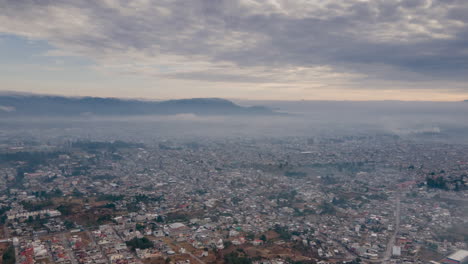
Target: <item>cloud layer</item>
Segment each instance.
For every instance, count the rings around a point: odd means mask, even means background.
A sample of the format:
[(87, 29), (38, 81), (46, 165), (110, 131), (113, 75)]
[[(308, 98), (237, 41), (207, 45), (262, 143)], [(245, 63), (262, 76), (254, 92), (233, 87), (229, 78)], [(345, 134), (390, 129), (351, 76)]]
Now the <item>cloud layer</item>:
[(50, 0), (0, 0), (0, 32), (35, 39), (45, 40), (57, 49), (44, 54), (50, 56), (81, 56), (94, 60), (94, 70), (121, 74), (142, 75), (157, 78), (211, 82), (258, 84), (281, 87), (321, 88), (356, 87), (367, 89), (395, 89), (395, 81), (401, 89), (425, 88), (467, 92), (468, 60), (468, 1), (462, 0), (333, 0), (161, 0), (104, 0), (100, 1)]

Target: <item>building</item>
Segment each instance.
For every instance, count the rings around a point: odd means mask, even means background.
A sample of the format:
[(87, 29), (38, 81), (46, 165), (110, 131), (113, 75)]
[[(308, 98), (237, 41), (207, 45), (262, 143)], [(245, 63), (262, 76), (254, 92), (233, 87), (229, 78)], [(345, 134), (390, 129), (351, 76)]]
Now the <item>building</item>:
[(392, 251), (392, 255), (395, 256), (401, 256), (401, 247), (399, 246), (393, 246)]
[(448, 256), (444, 259), (442, 261), (443, 264), (468, 264), (468, 250), (459, 250)]

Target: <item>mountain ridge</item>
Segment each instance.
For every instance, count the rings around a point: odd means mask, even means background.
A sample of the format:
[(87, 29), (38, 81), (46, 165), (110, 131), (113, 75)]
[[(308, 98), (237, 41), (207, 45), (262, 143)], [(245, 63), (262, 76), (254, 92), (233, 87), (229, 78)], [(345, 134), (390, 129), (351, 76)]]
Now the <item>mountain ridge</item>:
[(104, 115), (108, 116), (121, 115), (127, 116), (136, 115), (169, 115), (190, 113), (200, 115), (271, 115), (276, 113), (270, 109), (262, 106), (244, 107), (222, 98), (200, 98), (178, 99), (159, 101), (152, 101), (133, 99), (125, 99), (105, 97), (71, 97), (50, 95), (12, 94), (4, 94), (0, 96), (0, 116), (69, 116), (92, 115)]

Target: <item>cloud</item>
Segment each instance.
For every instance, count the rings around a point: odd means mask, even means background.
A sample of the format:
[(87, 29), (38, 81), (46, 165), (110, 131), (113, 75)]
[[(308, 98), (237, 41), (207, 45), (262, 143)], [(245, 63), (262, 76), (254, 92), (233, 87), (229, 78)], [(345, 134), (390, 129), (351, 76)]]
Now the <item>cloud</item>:
[[(435, 89), (468, 89), (465, 84), (468, 73), (468, 2), (463, 0), (351, 0), (347, 1), (317, 0), (173, 0), (134, 0), (72, 1), (0, 0), (0, 32), (22, 36), (26, 38), (46, 40), (57, 49), (47, 52), (46, 56), (83, 56), (94, 60), (96, 70), (121, 74), (142, 75), (160, 78), (233, 83), (241, 82), (286, 85), (317, 86), (322, 85), (358, 87), (363, 88), (365, 84), (391, 81), (408, 83), (431, 82)], [(440, 87), (448, 81), (457, 85), (450, 87)], [(368, 86), (375, 90), (379, 85)], [(406, 85), (410, 90), (415, 85)]]
[(8, 112), (12, 112), (16, 110), (15, 108), (10, 106), (6, 106), (0, 105), (0, 111)]

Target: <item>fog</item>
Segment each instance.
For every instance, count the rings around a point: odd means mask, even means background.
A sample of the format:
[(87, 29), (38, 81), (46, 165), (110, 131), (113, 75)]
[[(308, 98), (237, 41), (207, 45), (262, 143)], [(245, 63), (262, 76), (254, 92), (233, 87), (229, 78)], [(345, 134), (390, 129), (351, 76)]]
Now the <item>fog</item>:
[(292, 137), (310, 137), (327, 138), (349, 136), (371, 136), (385, 134), (416, 140), (430, 140), (434, 141), (468, 143), (468, 102), (411, 102), (389, 101), (376, 102), (282, 101), (236, 101), (242, 106), (261, 105), (275, 110), (280, 115), (260, 115), (250, 116), (220, 115), (202, 116), (193, 114), (130, 116), (101, 116), (89, 115), (63, 118), (59, 117), (3, 117), (0, 121), (1, 139), (4, 143), (9, 140), (60, 140), (79, 139), (102, 140), (127, 140), (146, 143), (169, 139), (231, 138)]

